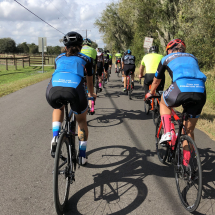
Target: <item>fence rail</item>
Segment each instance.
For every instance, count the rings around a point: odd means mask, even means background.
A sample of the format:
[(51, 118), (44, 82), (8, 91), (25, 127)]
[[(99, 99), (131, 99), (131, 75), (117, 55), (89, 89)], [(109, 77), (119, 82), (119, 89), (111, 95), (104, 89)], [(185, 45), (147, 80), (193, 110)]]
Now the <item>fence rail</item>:
[[(0, 57), (0, 65), (5, 65), (6, 70), (8, 70), (8, 66), (15, 66), (15, 70), (17, 70), (17, 65), (22, 66), (23, 69), (26, 65), (27, 62), (27, 66), (35, 66), (35, 63), (38, 66), (42, 65), (42, 56), (15, 56), (17, 57), (13, 56), (1, 57), (1, 54)], [(57, 57), (55, 56), (44, 56), (43, 61), (44, 66), (54, 66), (54, 59)]]

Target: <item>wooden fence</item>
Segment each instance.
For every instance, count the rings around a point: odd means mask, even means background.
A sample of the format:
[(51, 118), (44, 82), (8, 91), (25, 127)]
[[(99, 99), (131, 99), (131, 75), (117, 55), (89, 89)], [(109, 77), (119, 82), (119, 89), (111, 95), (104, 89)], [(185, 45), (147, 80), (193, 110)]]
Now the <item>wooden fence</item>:
[[(9, 66), (14, 66), (16, 71), (18, 65), (22, 67), (23, 69), (26, 65), (29, 66), (42, 66), (42, 56), (6, 56), (0, 56), (0, 65), (5, 65), (7, 71)], [(55, 56), (44, 56), (43, 61), (44, 66), (54, 66), (54, 59), (57, 57)]]

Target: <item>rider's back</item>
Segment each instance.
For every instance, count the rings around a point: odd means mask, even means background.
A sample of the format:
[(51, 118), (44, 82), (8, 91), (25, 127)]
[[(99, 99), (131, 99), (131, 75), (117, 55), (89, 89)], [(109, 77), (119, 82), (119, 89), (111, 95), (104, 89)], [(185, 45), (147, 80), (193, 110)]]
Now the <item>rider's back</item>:
[(146, 55), (145, 55), (142, 60), (141, 63), (142, 65), (146, 67), (146, 73), (156, 73), (158, 66), (160, 62), (163, 57), (164, 56), (156, 53), (150, 53)]

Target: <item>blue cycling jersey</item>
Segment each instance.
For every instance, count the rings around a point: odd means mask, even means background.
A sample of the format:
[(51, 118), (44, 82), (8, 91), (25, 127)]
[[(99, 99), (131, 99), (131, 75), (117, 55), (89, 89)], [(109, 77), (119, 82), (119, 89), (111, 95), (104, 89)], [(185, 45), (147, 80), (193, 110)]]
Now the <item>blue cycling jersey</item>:
[(205, 86), (206, 76), (201, 72), (199, 68), (198, 61), (192, 54), (186, 53), (172, 53), (168, 55), (164, 57), (163, 57), (159, 64), (157, 71), (154, 76), (159, 79), (163, 79), (162, 78), (166, 69), (169, 73), (172, 79), (172, 82), (176, 82), (176, 83), (179, 88), (181, 92), (198, 92), (203, 93), (205, 90)]
[(90, 76), (92, 75), (92, 68), (91, 61), (90, 57), (87, 56), (81, 53), (76, 54), (78, 55), (73, 56), (69, 56), (67, 57), (65, 53), (64, 54), (60, 54), (55, 60), (56, 67), (55, 71), (52, 76), (52, 85), (53, 87), (58, 86), (67, 87), (71, 87), (76, 88), (79, 84), (84, 76), (85, 72), (85, 67), (87, 71), (87, 75)]

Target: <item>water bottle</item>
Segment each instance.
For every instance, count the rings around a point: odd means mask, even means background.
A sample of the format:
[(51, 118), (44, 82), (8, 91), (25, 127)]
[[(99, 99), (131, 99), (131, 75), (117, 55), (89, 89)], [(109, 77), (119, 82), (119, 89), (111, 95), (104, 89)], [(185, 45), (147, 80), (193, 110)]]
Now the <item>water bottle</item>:
[(173, 151), (174, 149), (175, 144), (177, 137), (177, 133), (176, 135), (175, 130), (174, 123), (171, 122), (171, 146)]

